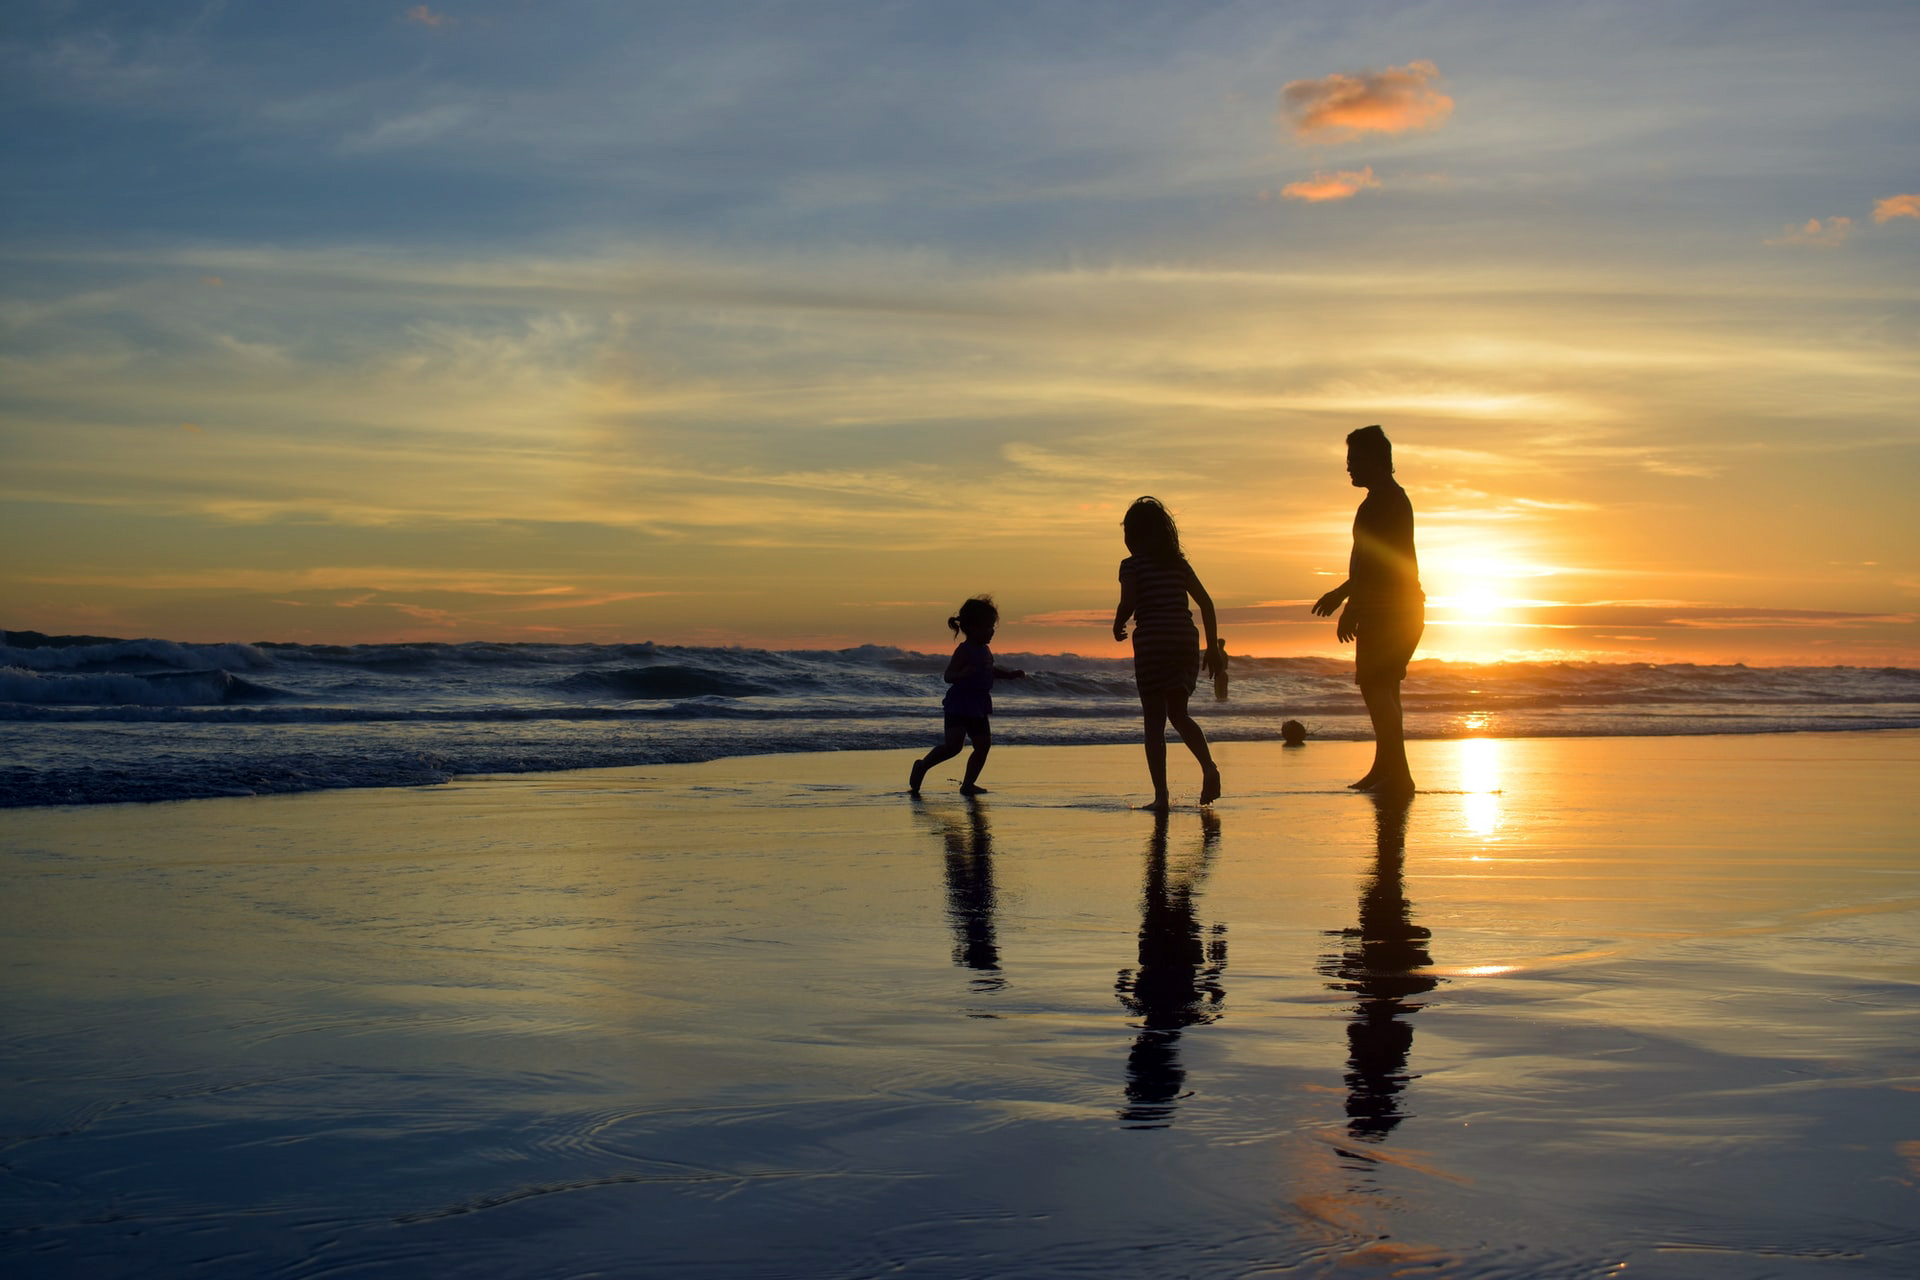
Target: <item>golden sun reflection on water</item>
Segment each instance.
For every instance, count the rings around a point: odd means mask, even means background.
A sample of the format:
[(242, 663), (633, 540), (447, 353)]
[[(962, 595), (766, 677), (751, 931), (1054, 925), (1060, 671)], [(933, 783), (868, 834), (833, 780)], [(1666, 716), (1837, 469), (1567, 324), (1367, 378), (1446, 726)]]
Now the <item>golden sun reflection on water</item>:
[(1463, 793), (1463, 816), (1468, 830), (1476, 837), (1491, 838), (1503, 824), (1500, 776), (1501, 740), (1491, 738), (1469, 738), (1460, 743), (1460, 788)]

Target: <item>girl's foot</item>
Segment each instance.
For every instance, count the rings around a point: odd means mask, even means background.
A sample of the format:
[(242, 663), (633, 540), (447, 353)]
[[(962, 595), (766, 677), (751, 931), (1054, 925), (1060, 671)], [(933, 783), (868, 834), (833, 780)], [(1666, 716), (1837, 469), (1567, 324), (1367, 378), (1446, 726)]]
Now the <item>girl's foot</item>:
[(962, 795), (972, 796), (988, 794), (988, 790), (973, 783), (963, 783), (959, 790)]
[(1203, 770), (1203, 786), (1199, 796), (1199, 804), (1204, 805), (1211, 804), (1220, 797), (1222, 790), (1221, 776), (1217, 767), (1209, 766)]
[(912, 768), (910, 778), (909, 793), (914, 796), (919, 796), (922, 783), (928, 767), (923, 760), (916, 760)]
[(1162, 814), (1169, 813), (1171, 808), (1169, 795), (1164, 792), (1156, 793), (1156, 795), (1152, 803), (1147, 807), (1149, 811)]

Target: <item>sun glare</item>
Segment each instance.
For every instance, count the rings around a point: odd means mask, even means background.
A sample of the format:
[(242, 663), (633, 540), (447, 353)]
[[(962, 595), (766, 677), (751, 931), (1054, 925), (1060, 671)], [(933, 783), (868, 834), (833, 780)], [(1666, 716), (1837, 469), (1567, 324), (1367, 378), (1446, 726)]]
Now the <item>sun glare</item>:
[(1430, 656), (1469, 661), (1492, 661), (1519, 647), (1520, 635), (1527, 626), (1524, 609), (1539, 602), (1522, 585), (1558, 573), (1557, 569), (1529, 562), (1505, 551), (1471, 547), (1455, 549), (1443, 547), (1422, 556), (1422, 576), (1428, 591), (1428, 641), (1422, 648)]
[(1492, 838), (1502, 824), (1500, 767), (1501, 741), (1493, 738), (1471, 738), (1460, 743), (1460, 783), (1464, 794), (1463, 814), (1469, 833), (1483, 839)]

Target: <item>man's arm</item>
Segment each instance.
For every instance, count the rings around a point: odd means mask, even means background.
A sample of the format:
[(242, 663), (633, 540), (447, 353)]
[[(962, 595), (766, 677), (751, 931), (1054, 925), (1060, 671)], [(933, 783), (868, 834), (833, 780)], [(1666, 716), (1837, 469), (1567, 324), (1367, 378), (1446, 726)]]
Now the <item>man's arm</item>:
[(1314, 603), (1311, 610), (1314, 615), (1322, 617), (1331, 616), (1349, 597), (1351, 586), (1351, 578), (1325, 594)]

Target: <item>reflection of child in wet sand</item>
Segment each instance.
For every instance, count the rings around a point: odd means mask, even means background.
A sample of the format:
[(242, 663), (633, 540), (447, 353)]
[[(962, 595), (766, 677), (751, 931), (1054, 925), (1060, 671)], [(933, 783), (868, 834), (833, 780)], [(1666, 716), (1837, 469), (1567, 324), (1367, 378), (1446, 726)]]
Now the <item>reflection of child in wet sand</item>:
[(1407, 494), (1393, 478), (1391, 443), (1378, 425), (1358, 429), (1348, 436), (1347, 468), (1353, 485), (1369, 490), (1355, 517), (1349, 579), (1320, 598), (1311, 609), (1317, 616), (1328, 616), (1345, 604), (1337, 624), (1338, 640), (1356, 642), (1356, 678), (1375, 730), (1376, 748), (1373, 766), (1352, 788), (1389, 793), (1413, 792), (1414, 786), (1406, 756), (1400, 686), (1424, 628), (1424, 594), (1420, 585), (1414, 545), (1414, 515)]
[(952, 631), (966, 637), (956, 648), (943, 676), (949, 686), (944, 701), (945, 729), (943, 741), (913, 765), (909, 791), (917, 797), (927, 770), (959, 753), (966, 738), (971, 738), (974, 745), (965, 767), (961, 793), (968, 795), (984, 794), (976, 782), (992, 745), (989, 718), (992, 711), (991, 689), (995, 679), (1022, 679), (1025, 672), (996, 667), (989, 645), (997, 628), (998, 612), (990, 596), (982, 595), (967, 600), (947, 623)]
[(1199, 604), (1206, 635), (1205, 662), (1210, 673), (1225, 656), (1219, 650), (1216, 617), (1211, 599), (1182, 552), (1174, 519), (1157, 499), (1144, 496), (1131, 505), (1123, 520), (1123, 535), (1130, 554), (1119, 567), (1121, 593), (1113, 624), (1114, 639), (1126, 639), (1128, 618), (1134, 619), (1133, 647), (1136, 684), (1143, 710), (1147, 762), (1154, 793), (1153, 809), (1163, 811), (1170, 806), (1166, 777), (1165, 726), (1170, 722), (1202, 767), (1203, 778), (1199, 804), (1210, 804), (1221, 795), (1221, 779), (1202, 729), (1187, 712), (1188, 701), (1195, 688), (1202, 656), (1187, 597)]

